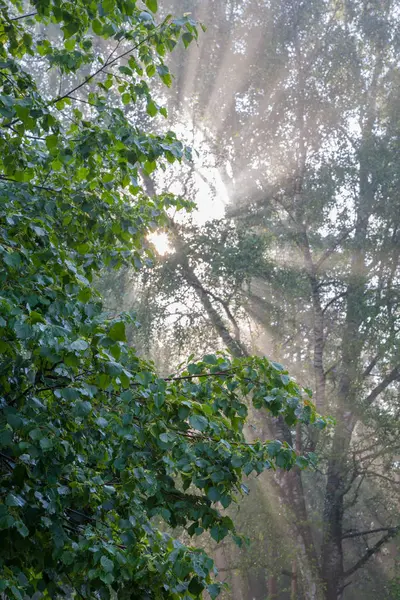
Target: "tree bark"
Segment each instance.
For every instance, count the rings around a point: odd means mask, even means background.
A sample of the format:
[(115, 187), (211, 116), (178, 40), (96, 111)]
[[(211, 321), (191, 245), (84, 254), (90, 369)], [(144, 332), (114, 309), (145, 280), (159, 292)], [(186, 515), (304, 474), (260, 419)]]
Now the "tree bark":
[(352, 435), (357, 419), (357, 409), (356, 404), (358, 393), (357, 387), (362, 375), (360, 368), (363, 342), (360, 327), (363, 322), (366, 285), (366, 265), (365, 260), (368, 220), (371, 213), (374, 196), (371, 171), (368, 157), (371, 151), (372, 133), (375, 120), (376, 87), (382, 64), (378, 58), (372, 80), (369, 101), (366, 107), (366, 117), (363, 124), (361, 144), (359, 154), (359, 189), (350, 273), (346, 293), (347, 305), (344, 331), (342, 339), (341, 356), (341, 372), (337, 397), (337, 421), (328, 466), (327, 481), (324, 502), (324, 519), (322, 553), (322, 574), (326, 589), (326, 600), (336, 600), (344, 583), (343, 550), (342, 546), (343, 532), (344, 497), (346, 490), (346, 462)]

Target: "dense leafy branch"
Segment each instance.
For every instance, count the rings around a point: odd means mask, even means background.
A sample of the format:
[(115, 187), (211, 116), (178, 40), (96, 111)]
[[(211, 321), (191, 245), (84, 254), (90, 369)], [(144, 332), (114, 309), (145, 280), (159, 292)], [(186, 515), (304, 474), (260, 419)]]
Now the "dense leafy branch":
[(67, 98), (71, 98), (71, 95), (78, 91), (99, 75), (106, 69), (112, 66), (123, 58), (131, 54), (156, 35), (156, 30), (139, 42), (117, 56), (117, 57), (112, 58), (120, 45), (120, 41), (119, 41), (106, 60), (99, 68), (90, 75), (89, 75), (81, 82), (64, 94), (53, 99), (51, 104), (55, 104)]

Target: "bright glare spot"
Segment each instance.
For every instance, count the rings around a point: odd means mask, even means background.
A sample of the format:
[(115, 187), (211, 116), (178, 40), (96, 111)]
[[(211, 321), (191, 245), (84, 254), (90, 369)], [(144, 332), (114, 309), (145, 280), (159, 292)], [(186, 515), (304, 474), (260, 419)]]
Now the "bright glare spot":
[(151, 244), (153, 244), (157, 252), (161, 257), (173, 251), (167, 234), (162, 232), (154, 232), (148, 236), (148, 239)]

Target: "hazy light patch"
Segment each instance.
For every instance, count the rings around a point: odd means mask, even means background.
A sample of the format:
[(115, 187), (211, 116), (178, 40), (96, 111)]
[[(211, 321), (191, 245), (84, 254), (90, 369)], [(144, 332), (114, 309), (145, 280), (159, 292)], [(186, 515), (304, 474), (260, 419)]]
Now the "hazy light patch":
[(222, 104), (218, 86), (216, 85), (210, 96), (208, 104), (204, 112), (206, 122), (210, 124), (214, 135), (217, 135), (223, 129), (225, 120), (231, 112), (236, 100), (236, 95), (243, 86), (244, 82), (248, 81), (251, 63), (260, 45), (264, 38), (265, 33), (261, 27), (255, 27), (252, 31), (251, 39), (247, 39), (245, 47), (243, 45), (243, 33), (238, 26), (231, 34), (230, 42), (227, 47), (234, 48), (237, 42), (239, 44), (235, 56), (235, 65), (236, 73), (234, 78), (227, 79), (226, 75), (229, 71), (232, 63), (232, 55), (230, 51), (225, 52), (223, 59), (216, 77), (216, 82), (225, 81), (226, 86), (225, 90), (227, 101)]
[(153, 245), (158, 255), (164, 256), (173, 252), (173, 248), (170, 243), (168, 236), (165, 232), (155, 232), (147, 236), (148, 241)]
[(193, 214), (195, 222), (199, 225), (203, 225), (208, 221), (215, 219), (222, 219), (225, 214), (225, 208), (229, 201), (228, 193), (217, 169), (213, 169), (207, 168), (198, 173), (196, 177), (198, 187), (198, 191), (196, 195), (197, 210)]
[[(158, 192), (167, 191), (175, 195), (194, 201), (196, 207), (190, 214), (191, 220), (200, 227), (210, 220), (224, 218), (226, 207), (229, 203), (229, 192), (225, 184), (215, 157), (212, 152), (209, 143), (203, 130), (195, 127), (188, 114), (187, 120), (175, 125), (174, 129), (179, 140), (193, 148), (192, 163), (184, 163), (184, 172), (181, 163), (169, 165), (167, 171), (163, 172), (159, 169), (154, 180)], [(168, 215), (178, 223), (186, 222), (187, 218), (187, 212), (168, 209)]]

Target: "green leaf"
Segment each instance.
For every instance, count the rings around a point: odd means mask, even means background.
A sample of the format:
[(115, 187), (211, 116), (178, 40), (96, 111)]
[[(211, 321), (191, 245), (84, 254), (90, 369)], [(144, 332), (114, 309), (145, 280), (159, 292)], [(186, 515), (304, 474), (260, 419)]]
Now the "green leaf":
[(147, 113), (152, 117), (156, 116), (158, 112), (158, 109), (156, 105), (153, 100), (150, 100), (147, 104)]
[(29, 319), (31, 323), (32, 324), (41, 323), (45, 323), (45, 320), (43, 316), (39, 313), (35, 311), (31, 311), (29, 315)]
[(15, 268), (19, 267), (21, 263), (21, 258), (19, 253), (15, 252), (10, 252), (12, 253), (6, 253), (3, 257), (4, 262), (9, 266)]
[(221, 496), (220, 492), (219, 492), (218, 488), (214, 487), (211, 487), (207, 492), (207, 496), (211, 501), (212, 502), (217, 502), (220, 500)]
[(80, 398), (81, 394), (78, 389), (66, 387), (68, 388), (65, 388), (60, 390), (60, 394), (64, 399), (68, 401), (72, 401), (76, 400)]
[(208, 595), (209, 594), (212, 600), (214, 600), (219, 595), (220, 591), (220, 586), (217, 584), (211, 584), (207, 586)]
[(271, 362), (271, 366), (278, 371), (283, 371), (284, 369), (283, 365), (282, 365), (279, 363), (275, 362)]
[(300, 469), (304, 469), (308, 467), (309, 465), (308, 461), (305, 457), (301, 456), (297, 456), (296, 460), (296, 464)]
[(42, 450), (46, 451), (51, 449), (53, 445), (51, 440), (49, 439), (50, 438), (44, 437), (40, 439), (40, 446), (42, 449)]
[(89, 343), (82, 339), (78, 339), (71, 343), (70, 348), (71, 350), (84, 351), (89, 347)]
[(190, 407), (186, 406), (180, 406), (178, 413), (179, 419), (183, 421), (186, 420), (190, 413)]
[(107, 573), (111, 573), (112, 572), (114, 568), (114, 564), (113, 563), (110, 559), (103, 555), (101, 558), (100, 562), (103, 568)]
[(200, 415), (191, 415), (189, 418), (189, 423), (192, 428), (200, 431), (204, 431), (208, 426), (208, 420), (204, 417)]
[(149, 76), (147, 77), (152, 77), (156, 72), (156, 66), (152, 63), (146, 67), (146, 74)]
[(14, 517), (10, 514), (5, 513), (1, 513), (0, 516), (0, 531), (12, 528), (14, 526), (15, 522), (15, 521)]
[(116, 342), (121, 341), (121, 342), (125, 342), (126, 340), (126, 336), (125, 323), (121, 321), (117, 321), (119, 322), (114, 323), (110, 329), (109, 334), (108, 334), (111, 339)]
[(276, 441), (271, 442), (267, 445), (267, 449), (269, 454), (271, 457), (275, 457), (280, 451), (282, 447), (282, 443), (278, 440), (274, 440)]
[(25, 504), (25, 502), (21, 496), (10, 493), (6, 496), (5, 504), (8, 506), (13, 507), (23, 507)]
[(97, 19), (94, 19), (92, 22), (92, 26), (93, 32), (97, 35), (102, 35), (103, 30), (103, 26), (101, 22)]
[(218, 364), (218, 360), (216, 356), (217, 355), (210, 354), (209, 355), (205, 355), (203, 358), (203, 362), (204, 362), (207, 364), (214, 365)]
[(191, 33), (187, 32), (182, 35), (182, 40), (184, 44), (184, 45), (186, 49), (193, 39), (193, 35)]
[(158, 9), (158, 4), (157, 0), (145, 0), (146, 7), (154, 13), (156, 13)]
[(14, 327), (16, 335), (19, 339), (28, 339), (32, 334), (32, 329), (28, 323), (22, 322), (24, 323), (16, 323), (15, 327)]
[(231, 463), (234, 468), (240, 468), (245, 460), (245, 459), (243, 456), (239, 455), (232, 457)]
[(69, 51), (75, 50), (74, 49), (76, 44), (76, 40), (72, 38), (70, 38), (64, 42), (64, 48)]
[(59, 138), (58, 136), (53, 134), (54, 135), (47, 136), (45, 142), (46, 140), (46, 145), (49, 150), (53, 149), (53, 148), (57, 147), (57, 146), (59, 142)]
[(14, 525), (20, 535), (25, 538), (26, 537), (29, 535), (29, 531), (25, 524), (21, 521), (15, 521)]
[(281, 378), (282, 383), (286, 386), (290, 383), (290, 377), (287, 375), (283, 374), (280, 376)]
[(0, 447), (5, 448), (10, 445), (11, 445), (12, 441), (13, 435), (12, 431), (9, 429), (3, 429), (0, 433)]
[(33, 441), (37, 441), (41, 439), (43, 436), (44, 435), (41, 429), (37, 428), (32, 430), (29, 433), (29, 435)]
[(74, 414), (79, 417), (84, 417), (88, 415), (91, 412), (92, 408), (92, 404), (88, 401), (79, 401), (77, 402), (76, 402), (73, 411), (74, 409)]
[(198, 577), (193, 577), (190, 582), (188, 587), (188, 591), (195, 596), (199, 596), (203, 591), (205, 586), (204, 585), (200, 580)]
[(15, 598), (18, 600), (23, 600), (23, 597), (20, 592), (16, 586), (11, 586), (10, 588), (14, 598)]

